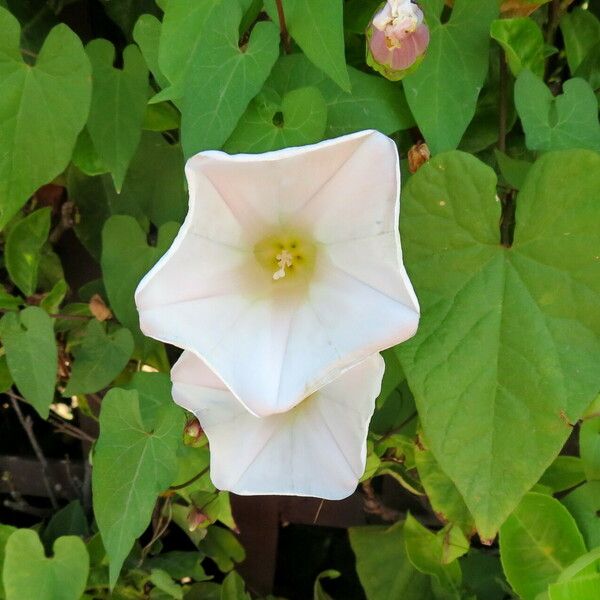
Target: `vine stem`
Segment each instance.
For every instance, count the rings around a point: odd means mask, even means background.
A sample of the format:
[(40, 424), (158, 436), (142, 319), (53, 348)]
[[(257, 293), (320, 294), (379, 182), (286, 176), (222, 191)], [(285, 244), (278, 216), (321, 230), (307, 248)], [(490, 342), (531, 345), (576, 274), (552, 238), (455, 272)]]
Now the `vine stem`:
[(285, 52), (290, 55), (291, 51), (290, 38), (286, 23), (282, 0), (275, 0), (278, 14), (281, 37)]
[(206, 467), (189, 480), (181, 484), (175, 485), (168, 488), (170, 491), (174, 491), (182, 489), (190, 485), (199, 479), (208, 472), (209, 468), (210, 467)]
[(505, 52), (501, 49), (500, 53), (499, 64), (499, 126), (498, 149), (505, 154), (506, 148), (507, 120), (507, 90), (508, 72)]
[(9, 390), (5, 392), (10, 398), (12, 405), (23, 428), (28, 438), (36, 456), (42, 468), (42, 473), (45, 486), (51, 503), (54, 509), (58, 508), (58, 504), (49, 478), (48, 469), (48, 464), (35, 435), (33, 428), (32, 421), (30, 416), (25, 417), (22, 412), (19, 403), (20, 398)]

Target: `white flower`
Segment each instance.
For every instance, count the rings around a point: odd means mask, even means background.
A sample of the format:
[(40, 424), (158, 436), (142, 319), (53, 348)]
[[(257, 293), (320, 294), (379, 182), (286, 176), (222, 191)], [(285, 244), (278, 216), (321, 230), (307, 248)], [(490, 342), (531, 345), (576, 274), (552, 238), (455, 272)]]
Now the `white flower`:
[(383, 359), (377, 353), (358, 364), (287, 412), (263, 418), (255, 417), (243, 407), (215, 374), (191, 352), (185, 351), (172, 369), (173, 397), (177, 403), (196, 415), (209, 440), (211, 455), (211, 479), (217, 488), (244, 495), (261, 494), (275, 494), (311, 496), (334, 500), (344, 498), (354, 492), (365, 467), (367, 428), (381, 384), (384, 368)]
[(186, 165), (190, 194), (189, 215), (170, 249), (140, 283), (135, 295), (142, 329), (149, 336), (191, 350), (205, 362), (252, 413), (263, 416), (286, 411), (355, 364), (414, 335), (419, 319), (418, 303), (402, 263), (398, 229), (400, 177), (395, 143), (376, 131), (364, 131), (317, 144), (256, 155), (230, 155), (212, 150), (192, 157)]
[(410, 34), (415, 32), (419, 25), (423, 24), (424, 16), (420, 8), (409, 0), (388, 0), (379, 12), (374, 17), (372, 21), (374, 27), (379, 30), (384, 32), (387, 38), (395, 45), (400, 45), (401, 41)]

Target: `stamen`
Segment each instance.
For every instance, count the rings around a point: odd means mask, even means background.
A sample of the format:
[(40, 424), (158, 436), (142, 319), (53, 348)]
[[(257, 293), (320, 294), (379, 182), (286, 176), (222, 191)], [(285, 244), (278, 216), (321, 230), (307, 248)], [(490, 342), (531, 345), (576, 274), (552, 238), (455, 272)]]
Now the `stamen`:
[(273, 274), (273, 279), (278, 280), (282, 278), (286, 275), (285, 269), (292, 266), (293, 260), (292, 255), (284, 249), (280, 253), (276, 255), (277, 263), (280, 268)]

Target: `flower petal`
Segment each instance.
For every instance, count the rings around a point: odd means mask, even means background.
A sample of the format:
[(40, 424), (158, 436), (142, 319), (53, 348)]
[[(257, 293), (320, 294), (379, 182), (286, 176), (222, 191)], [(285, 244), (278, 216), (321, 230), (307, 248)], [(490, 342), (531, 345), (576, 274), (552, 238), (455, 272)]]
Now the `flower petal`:
[(174, 401), (196, 414), (209, 439), (211, 451), (211, 478), (218, 488), (241, 494), (278, 494), (321, 497), (328, 499), (342, 499), (353, 492), (364, 469), (366, 457), (366, 438), (368, 425), (381, 384), (384, 368), (383, 359), (375, 354), (354, 367), (288, 412), (260, 419), (246, 411), (235, 398), (202, 361), (189, 352), (184, 352), (172, 371)]

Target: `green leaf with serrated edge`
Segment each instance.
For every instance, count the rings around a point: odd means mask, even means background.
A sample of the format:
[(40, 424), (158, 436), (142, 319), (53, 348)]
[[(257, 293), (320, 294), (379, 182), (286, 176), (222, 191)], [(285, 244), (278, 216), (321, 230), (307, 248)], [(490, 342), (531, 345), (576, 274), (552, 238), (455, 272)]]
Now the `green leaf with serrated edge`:
[(454, 481), (476, 522), (481, 537), (489, 541), (525, 492), (533, 486), (558, 453), (571, 432), (571, 426), (595, 397), (600, 383), (600, 315), (595, 308), (600, 300), (597, 251), (599, 243), (597, 191), (600, 187), (600, 155), (585, 150), (547, 153), (534, 164), (516, 201), (516, 226), (512, 248), (501, 247), (499, 231), (500, 206), (496, 196), (496, 176), (491, 169), (473, 157), (456, 151), (433, 158), (411, 177), (405, 189), (400, 220), (407, 267), (421, 304), (422, 315), (418, 335), (396, 348), (415, 398), (428, 445), (445, 473)]
[(424, 60), (418, 69), (403, 80), (407, 101), (433, 154), (456, 148), (475, 113), (477, 99), (488, 70), (489, 26), (498, 13), (498, 3), (475, 0), (456, 0), (450, 21), (443, 24), (431, 13), (426, 11), (426, 18), (430, 27), (431, 41)]
[(174, 476), (177, 466), (175, 454), (181, 435), (182, 420), (180, 409), (169, 400), (165, 403), (152, 422), (146, 422), (142, 419), (140, 398), (137, 391), (113, 388), (103, 399), (100, 417), (100, 435), (95, 447), (92, 483), (95, 516), (110, 562), (110, 585), (114, 586), (124, 561), (131, 549), (136, 538), (140, 536), (149, 524), (157, 495), (168, 487)]
[(270, 90), (282, 97), (291, 91), (308, 86), (317, 86), (322, 93), (327, 105), (327, 122), (326, 137), (330, 138), (365, 129), (373, 128), (387, 134), (412, 127), (414, 122), (401, 87), (379, 77), (363, 73), (351, 67), (348, 68), (352, 89), (350, 93), (344, 92), (301, 54), (293, 54), (280, 57), (275, 65), (263, 89), (265, 91)]
[(110, 306), (119, 321), (131, 331), (138, 346), (147, 352), (152, 342), (140, 333), (138, 315), (134, 300), (134, 292), (140, 280), (166, 251), (171, 244), (179, 228), (179, 224), (167, 223), (159, 228), (156, 246), (148, 245), (145, 232), (134, 218), (129, 216), (112, 216), (106, 223), (103, 229), (102, 240), (103, 238), (101, 265)]
[(93, 76), (93, 93), (87, 127), (94, 146), (102, 162), (111, 172), (117, 191), (120, 190), (130, 162), (140, 141), (142, 124), (146, 108), (148, 89), (148, 73), (145, 62), (138, 48), (132, 44), (123, 50), (123, 69), (113, 68), (115, 53), (113, 45), (105, 39), (95, 39), (85, 47), (92, 66)]
[(598, 516), (600, 509), (600, 481), (590, 481), (577, 488), (565, 496), (561, 498), (561, 502), (565, 505), (575, 520), (585, 540), (587, 547), (591, 549), (600, 546), (600, 517)]
[(327, 119), (327, 107), (321, 92), (315, 87), (305, 87), (289, 92), (281, 99), (266, 94), (259, 96), (252, 101), (246, 112), (224, 147), (225, 152), (264, 152), (292, 146), (300, 146), (320, 141), (325, 131)]
[(38, 270), (42, 249), (47, 239), (50, 227), (51, 209), (48, 207), (35, 211), (17, 223), (10, 231), (6, 239), (5, 254), (5, 264), (10, 277), (14, 283), (18, 286), (25, 296), (30, 296), (37, 290)]
[(20, 26), (12, 15), (0, 7), (0, 84), (2, 88), (0, 99), (0, 175), (0, 230), (4, 227), (38, 187), (52, 180), (62, 172), (68, 164), (78, 135), (85, 123), (89, 108), (91, 87), (89, 62), (78, 37), (64, 24), (57, 25), (49, 34), (37, 58), (35, 66), (30, 66), (23, 62), (19, 48)]
[(459, 598), (458, 593), (462, 578), (461, 569), (457, 562), (446, 564), (442, 563), (443, 539), (427, 529), (422, 525), (409, 513), (403, 526), (406, 552), (409, 559), (415, 568), (422, 573), (436, 577), (441, 587), (453, 597)]
[[(283, 8), (287, 27), (291, 36), (298, 44), (308, 59), (331, 78), (343, 91), (348, 92), (352, 89), (348, 73), (344, 53), (343, 10), (343, 0), (283, 0)], [(266, 0), (265, 6), (272, 20), (278, 23), (278, 15), (274, 0)]]
[(75, 347), (72, 352), (74, 360), (69, 381), (63, 393), (65, 397), (82, 394), (94, 393), (106, 387), (118, 376), (128, 363), (134, 348), (133, 336), (128, 329), (123, 328), (107, 333), (103, 324), (93, 318), (87, 325), (81, 344)]
[[(5, 556), (5, 549), (8, 539), (16, 529), (16, 528), (9, 525), (0, 524), (0, 574), (2, 574)], [(2, 577), (0, 577), (0, 598), (3, 599), (5, 598), (3, 585), (2, 581)]]
[(579, 436), (579, 444), (580, 454), (587, 480), (600, 480), (600, 417), (587, 419), (581, 424)]
[[(432, 596), (430, 578), (417, 570), (408, 559), (405, 548), (404, 522), (399, 522), (391, 527), (377, 526), (353, 527), (349, 529), (350, 544), (356, 557), (356, 570), (368, 600), (407, 598), (414, 600), (431, 600)], [(380, 560), (382, 556), (386, 557), (385, 561)]]
[(431, 452), (421, 443), (415, 445), (415, 461), (419, 476), (436, 516), (444, 522), (450, 522), (460, 527), (466, 536), (470, 537), (475, 531), (475, 526), (473, 518), (466, 505), (463, 498), (452, 481), (442, 470)]
[(52, 556), (48, 558), (36, 532), (29, 529), (20, 529), (11, 534), (6, 544), (3, 578), (6, 600), (79, 600), (84, 592), (89, 570), (89, 557), (84, 543), (79, 537), (65, 536), (58, 538), (54, 543)]
[(185, 79), (184, 94), (181, 104), (182, 113), (181, 140), (186, 158), (202, 150), (220, 148), (230, 135), (252, 99), (259, 92), (268, 76), (279, 54), (279, 30), (272, 22), (259, 22), (253, 29), (247, 44), (242, 48), (238, 48), (238, 29), (242, 16), (241, 8), (235, 3), (229, 3), (208, 21), (201, 40), (197, 43), (201, 51), (198, 61), (194, 62)]
[(525, 67), (542, 78), (544, 72), (545, 63), (544, 40), (542, 32), (538, 24), (532, 18), (513, 18), (511, 19), (499, 19), (492, 22), (490, 30), (492, 38), (496, 40), (504, 50), (509, 68), (516, 78)]
[(11, 375), (20, 392), (27, 401), (32, 404), (42, 418), (47, 418), (49, 411), (49, 406), (53, 399), (56, 379), (58, 358), (52, 319), (41, 309), (37, 307), (29, 307), (18, 313), (7, 313), (0, 321), (0, 338), (6, 352), (7, 362)]
[(552, 493), (558, 493), (572, 488), (585, 481), (585, 477), (583, 461), (579, 457), (571, 456), (558, 456), (541, 477), (539, 481), (540, 484), (547, 487), (552, 490)]
[(221, 589), (221, 600), (251, 600), (250, 594), (246, 591), (244, 582), (240, 575), (234, 571), (232, 571), (227, 575), (223, 581)]
[(597, 44), (600, 38), (600, 21), (588, 10), (577, 7), (571, 12), (565, 12), (560, 21), (560, 27), (563, 37), (567, 59), (571, 73), (574, 74), (586, 56), (595, 44)]
[(525, 69), (517, 79), (515, 86), (515, 103), (525, 132), (527, 147), (531, 150), (545, 151), (575, 148), (585, 148), (600, 151), (600, 124), (598, 120), (598, 105), (592, 89), (585, 80), (577, 78), (566, 81), (563, 86), (563, 93), (555, 98), (544, 82)]
[(535, 600), (536, 596), (546, 590), (549, 584), (555, 582), (563, 571), (576, 559), (586, 552), (584, 542), (575, 522), (565, 507), (557, 500), (551, 496), (535, 493), (527, 493), (500, 529), (500, 543), (501, 561), (509, 583), (523, 600)]
[(523, 186), (532, 163), (524, 160), (513, 158), (502, 152), (496, 149), (494, 151), (499, 170), (502, 176), (510, 186), (519, 191)]
[(224, 572), (232, 571), (236, 563), (242, 562), (245, 558), (245, 552), (243, 547), (234, 534), (227, 529), (216, 526), (206, 529), (206, 536), (199, 542), (198, 546), (199, 550), (203, 552), (215, 562), (220, 570)]
[[(138, 45), (149, 69), (159, 86), (162, 88), (168, 87), (169, 83), (168, 79), (163, 74), (159, 65), (159, 48), (162, 24), (155, 16), (148, 14), (143, 14), (138, 19), (133, 30), (133, 38)], [(188, 10), (191, 8), (188, 3)]]

